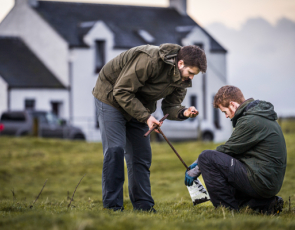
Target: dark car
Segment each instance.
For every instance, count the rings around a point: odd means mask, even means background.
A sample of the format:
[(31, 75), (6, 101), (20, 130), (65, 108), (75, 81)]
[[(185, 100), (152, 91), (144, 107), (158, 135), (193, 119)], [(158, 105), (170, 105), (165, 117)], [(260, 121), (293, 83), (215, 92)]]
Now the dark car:
[(34, 128), (37, 130), (38, 136), (52, 138), (60, 138), (85, 140), (85, 136), (81, 129), (67, 124), (64, 119), (60, 119), (54, 114), (50, 112), (42, 111), (33, 111), (12, 111), (4, 112), (1, 117), (0, 122), (0, 135), (8, 135), (19, 136), (30, 135), (34, 133)]

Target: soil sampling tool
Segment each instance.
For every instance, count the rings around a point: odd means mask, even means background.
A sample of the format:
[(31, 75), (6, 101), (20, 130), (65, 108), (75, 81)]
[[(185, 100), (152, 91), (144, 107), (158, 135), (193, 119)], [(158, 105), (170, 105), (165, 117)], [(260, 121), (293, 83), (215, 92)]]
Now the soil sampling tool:
[[(187, 186), (189, 192), (193, 203), (195, 205), (211, 200), (208, 193), (204, 187), (199, 179), (197, 177), (196, 181), (195, 179), (192, 186)], [(145, 137), (147, 137), (150, 133), (156, 129), (157, 129), (172, 149), (182, 163), (188, 171), (188, 167), (181, 157), (164, 134), (161, 129), (158, 125), (154, 125), (144, 136)], [(163, 122), (169, 115), (170, 114), (166, 114), (160, 121), (161, 122)]]

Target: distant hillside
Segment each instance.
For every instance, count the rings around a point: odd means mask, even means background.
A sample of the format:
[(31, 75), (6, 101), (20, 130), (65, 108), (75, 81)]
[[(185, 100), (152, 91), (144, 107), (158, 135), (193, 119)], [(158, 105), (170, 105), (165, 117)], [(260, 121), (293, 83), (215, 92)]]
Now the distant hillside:
[(231, 29), (219, 23), (214, 23), (205, 28), (229, 51), (227, 60), (228, 66), (228, 74), (229, 84), (235, 85), (241, 88), (247, 98), (252, 96), (256, 99), (266, 100), (273, 103), (279, 115), (295, 115), (295, 26), (295, 22), (285, 18), (280, 19), (274, 27), (262, 18), (254, 18), (247, 21), (240, 30)]

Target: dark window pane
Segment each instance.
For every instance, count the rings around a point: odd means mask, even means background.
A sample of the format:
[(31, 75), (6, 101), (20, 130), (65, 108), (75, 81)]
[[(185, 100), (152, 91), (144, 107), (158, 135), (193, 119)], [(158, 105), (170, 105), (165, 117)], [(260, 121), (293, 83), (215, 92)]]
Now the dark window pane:
[(193, 44), (199, 47), (203, 50), (204, 50), (204, 46), (203, 43), (195, 43)]
[(190, 106), (193, 106), (197, 108), (197, 96), (195, 95), (191, 95), (190, 100)]
[(105, 41), (96, 41), (95, 44), (95, 72), (98, 73), (99, 73), (102, 68), (105, 64)]
[(99, 126), (98, 117), (98, 113), (95, 105), (95, 128), (97, 128), (98, 130)]
[[(216, 129), (221, 129), (220, 120), (220, 113), (218, 108), (213, 108), (213, 122)], [(213, 95), (213, 99), (214, 101), (214, 97)]]
[(25, 107), (26, 111), (28, 109), (35, 109), (35, 100), (33, 99), (25, 99)]
[(60, 113), (62, 112), (60, 111), (62, 106), (62, 102), (55, 101), (57, 102), (52, 101), (51, 104), (51, 112), (57, 116), (59, 117), (61, 115)]

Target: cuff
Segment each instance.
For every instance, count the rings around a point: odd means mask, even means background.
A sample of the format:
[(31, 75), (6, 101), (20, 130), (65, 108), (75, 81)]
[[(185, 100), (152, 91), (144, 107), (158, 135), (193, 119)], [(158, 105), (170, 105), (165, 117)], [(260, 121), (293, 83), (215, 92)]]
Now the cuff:
[(184, 108), (186, 109), (181, 110), (178, 115), (178, 118), (182, 120), (185, 120), (189, 118), (184, 116), (184, 111), (188, 108)]

